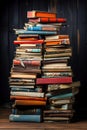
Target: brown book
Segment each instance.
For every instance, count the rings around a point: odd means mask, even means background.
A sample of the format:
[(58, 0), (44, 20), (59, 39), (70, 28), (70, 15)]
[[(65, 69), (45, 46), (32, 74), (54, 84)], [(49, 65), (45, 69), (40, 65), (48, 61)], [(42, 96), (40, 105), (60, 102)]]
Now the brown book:
[(24, 105), (29, 106), (27, 105), (32, 106), (45, 106), (46, 105), (46, 101), (42, 101), (32, 100), (15, 100), (14, 106), (19, 105)]
[(42, 116), (47, 117), (72, 117), (73, 115), (73, 113), (55, 113), (47, 114), (47, 113)]
[(56, 13), (43, 11), (31, 10), (33, 11), (27, 11), (27, 18), (31, 18), (42, 17), (52, 18), (56, 18)]

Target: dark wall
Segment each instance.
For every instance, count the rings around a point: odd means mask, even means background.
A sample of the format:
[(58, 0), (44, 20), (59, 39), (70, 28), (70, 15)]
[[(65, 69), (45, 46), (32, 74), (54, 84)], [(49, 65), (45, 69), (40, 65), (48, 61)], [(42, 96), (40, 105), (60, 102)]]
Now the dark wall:
[[(80, 91), (78, 95), (76, 97), (76, 102), (75, 107), (77, 111), (78, 115), (80, 113), (85, 116), (87, 112), (86, 109), (87, 109), (86, 105), (85, 100), (87, 97), (87, 72), (86, 65), (87, 67), (87, 57), (86, 59), (87, 53), (87, 23), (86, 4), (86, 0), (80, 1), (82, 0), (57, 0), (57, 16), (59, 17), (63, 17), (67, 18), (67, 26), (62, 28), (61, 33), (69, 34), (70, 36), (71, 44), (73, 52), (72, 61), (72, 67), (74, 75), (75, 80), (80, 80), (81, 82)], [(9, 97), (10, 93), (9, 88), (8, 78), (10, 74), (10, 70), (11, 68), (12, 62), (14, 55), (15, 47), (13, 44), (13, 40), (16, 39), (16, 36), (13, 29), (18, 28), (23, 28), (25, 22), (27, 22), (27, 17), (26, 15), (28, 10), (38, 10), (47, 11), (49, 7), (49, 0), (17, 0), (13, 1), (7, 0), (9, 1), (2, 0), (4, 1), (1, 0), (0, 15), (0, 62), (0, 85), (0, 102), (4, 102), (9, 101)]]

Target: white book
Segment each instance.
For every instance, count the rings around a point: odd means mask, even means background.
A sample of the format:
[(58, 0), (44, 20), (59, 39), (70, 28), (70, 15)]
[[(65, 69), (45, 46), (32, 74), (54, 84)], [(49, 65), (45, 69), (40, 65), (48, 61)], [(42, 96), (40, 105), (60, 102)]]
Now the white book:
[(26, 96), (39, 97), (44, 97), (44, 92), (12, 92), (11, 90), (10, 94), (13, 96)]

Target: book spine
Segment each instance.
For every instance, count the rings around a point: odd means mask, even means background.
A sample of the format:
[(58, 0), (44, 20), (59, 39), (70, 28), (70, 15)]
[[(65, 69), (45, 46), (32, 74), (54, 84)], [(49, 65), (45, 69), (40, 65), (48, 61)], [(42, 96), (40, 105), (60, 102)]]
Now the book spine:
[(25, 121), (32, 122), (41, 122), (41, 115), (18, 115), (10, 114), (9, 117), (9, 121), (18, 122), (27, 122)]
[(35, 100), (15, 100), (15, 104), (13, 105), (17, 106), (15, 105), (20, 105), (27, 106), (25, 105), (30, 106), (34, 106), (32, 105), (37, 106), (45, 106), (46, 105), (46, 101), (41, 101), (37, 100), (39, 101)]
[(72, 77), (62, 77), (58, 78), (37, 78), (36, 80), (36, 84), (50, 84), (63, 83), (72, 83)]
[[(31, 40), (25, 41), (27, 40), (22, 41), (14, 40), (14, 42), (12, 43), (17, 44), (33, 44), (31, 43), (35, 44), (39, 44), (37, 43), (41, 44), (45, 41), (43, 40)], [(24, 33), (28, 33), (29, 32), (30, 34), (30, 31), (24, 31), (24, 32)], [(17, 31), (19, 32), (17, 33), (22, 33), (23, 31)]]
[(16, 60), (15, 58), (13, 61), (14, 66), (15, 65), (24, 65), (22, 66), (27, 65), (35, 65), (40, 66), (41, 62), (40, 60), (24, 60), (26, 61), (18, 59)]
[(30, 17), (29, 22), (35, 22), (48, 23), (56, 23), (54, 22), (61, 23), (65, 23), (67, 20), (64, 18), (48, 18), (42, 17), (44, 18), (31, 18)]
[(26, 96), (39, 97), (44, 97), (44, 93), (38, 92), (12, 92), (11, 90), (11, 95), (17, 95), (22, 96)]
[[(15, 33), (18, 34), (40, 34), (44, 35), (57, 34), (57, 31), (33, 31), (21, 30), (16, 30)], [(34, 43), (34, 40), (33, 40), (29, 43)], [(19, 44), (16, 42), (14, 42), (14, 44)], [(24, 41), (19, 41), (19, 43), (22, 42)], [(26, 40), (26, 42), (27, 42), (27, 41)], [(38, 44), (38, 41), (37, 42)]]

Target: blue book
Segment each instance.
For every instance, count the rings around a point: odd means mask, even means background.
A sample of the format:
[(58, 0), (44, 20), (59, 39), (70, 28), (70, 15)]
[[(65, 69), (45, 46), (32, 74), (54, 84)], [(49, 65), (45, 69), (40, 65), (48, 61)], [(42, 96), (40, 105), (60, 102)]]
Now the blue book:
[(74, 96), (74, 94), (72, 93), (65, 93), (67, 94), (63, 94), (54, 96), (49, 95), (49, 99), (55, 99), (68, 98)]
[(13, 91), (16, 91), (20, 92), (18, 91), (29, 92), (38, 92), (43, 90), (41, 90), (42, 88), (37, 87), (39, 88), (27, 88), (17, 87), (13, 87), (12, 86), (11, 91), (15, 92)]
[(50, 34), (54, 35), (52, 34), (57, 34), (57, 31), (30, 31), (23, 29), (19, 29), (15, 30), (15, 33), (18, 34), (37, 34), (48, 35), (52, 35)]
[(23, 107), (20, 109), (16, 108), (12, 108), (12, 114), (19, 115), (41, 115), (42, 113), (42, 109), (40, 108), (23, 108)]
[(20, 115), (10, 114), (9, 117), (9, 121), (16, 122), (41, 122), (42, 120), (41, 115)]
[(27, 30), (30, 31), (41, 31), (42, 29), (42, 27), (40, 26), (31, 26), (27, 27)]

